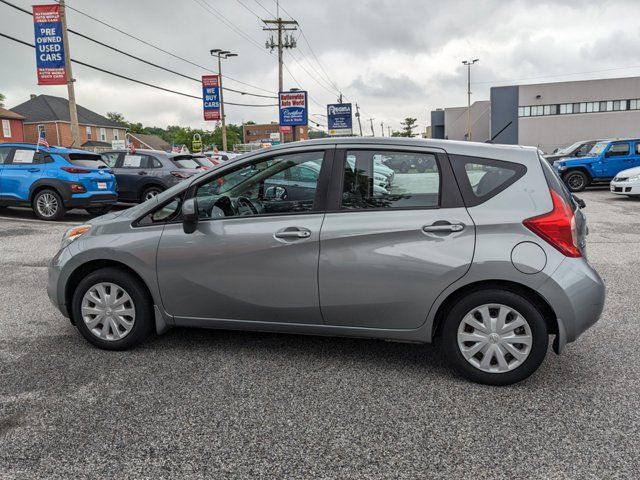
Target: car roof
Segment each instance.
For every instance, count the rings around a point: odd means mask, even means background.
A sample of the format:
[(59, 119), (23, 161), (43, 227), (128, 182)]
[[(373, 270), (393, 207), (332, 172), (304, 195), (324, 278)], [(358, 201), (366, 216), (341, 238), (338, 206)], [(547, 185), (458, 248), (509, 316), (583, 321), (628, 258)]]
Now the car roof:
[[(68, 148), (56, 146), (51, 146), (48, 148), (44, 147), (40, 147), (39, 149), (48, 153), (63, 154), (75, 153), (84, 154), (93, 154), (95, 153), (85, 150)], [(26, 148), (30, 148), (36, 149), (37, 145), (32, 143), (20, 142), (13, 142), (11, 143), (4, 143), (0, 144), (0, 146), (5, 147)]]

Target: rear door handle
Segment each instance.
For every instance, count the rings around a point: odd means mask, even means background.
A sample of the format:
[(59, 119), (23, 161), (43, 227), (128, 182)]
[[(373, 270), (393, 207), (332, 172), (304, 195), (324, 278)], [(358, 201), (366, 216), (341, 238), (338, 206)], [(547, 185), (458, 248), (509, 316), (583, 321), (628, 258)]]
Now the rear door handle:
[(38, 168), (29, 168), (28, 171), (31, 172), (38, 172), (41, 170)]
[(458, 223), (456, 224), (440, 224), (426, 225), (422, 227), (423, 232), (429, 233), (434, 232), (440, 232), (438, 233), (447, 232), (459, 232), (464, 229), (464, 225)]
[(294, 239), (303, 239), (311, 237), (311, 231), (307, 229), (303, 228), (295, 227), (289, 227), (289, 228), (281, 230), (275, 233), (274, 236), (279, 239), (285, 239), (289, 240)]
[(145, 175), (148, 173), (145, 171), (142, 171), (138, 172), (138, 175)]

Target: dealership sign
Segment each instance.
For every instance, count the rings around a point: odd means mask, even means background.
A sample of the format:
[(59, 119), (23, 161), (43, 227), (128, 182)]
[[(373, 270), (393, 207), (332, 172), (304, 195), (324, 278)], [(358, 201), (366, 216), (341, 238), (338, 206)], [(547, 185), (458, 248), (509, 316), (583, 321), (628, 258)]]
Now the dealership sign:
[(294, 91), (290, 92), (279, 92), (279, 124), (282, 126), (287, 126), (308, 125), (308, 119), (307, 96), (307, 91)]
[(327, 109), (328, 127), (329, 135), (352, 135), (352, 104), (348, 103), (341, 103), (339, 104), (333, 104), (327, 105)]
[(63, 85), (67, 84), (62, 27), (62, 22), (59, 5), (55, 4), (53, 5), (35, 5), (32, 7), (35, 33), (35, 44), (38, 85)]
[(202, 77), (202, 94), (203, 102), (204, 120), (221, 120), (221, 115), (220, 109), (221, 105), (220, 98), (219, 75), (207, 75)]

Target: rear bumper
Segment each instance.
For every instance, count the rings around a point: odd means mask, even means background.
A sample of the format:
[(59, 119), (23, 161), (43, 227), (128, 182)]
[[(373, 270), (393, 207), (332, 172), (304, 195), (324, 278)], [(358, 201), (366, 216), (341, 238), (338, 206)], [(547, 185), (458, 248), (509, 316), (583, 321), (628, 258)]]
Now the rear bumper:
[(559, 354), (565, 344), (573, 342), (585, 331), (598, 321), (603, 310), (605, 298), (605, 286), (599, 275), (584, 258), (565, 258), (554, 273), (541, 287), (538, 291), (548, 302), (554, 311), (557, 317), (559, 331), (554, 348)]
[(90, 193), (86, 194), (73, 195), (64, 201), (64, 203), (67, 208), (78, 208), (97, 207), (101, 206), (112, 205), (117, 202), (117, 194), (113, 193)]

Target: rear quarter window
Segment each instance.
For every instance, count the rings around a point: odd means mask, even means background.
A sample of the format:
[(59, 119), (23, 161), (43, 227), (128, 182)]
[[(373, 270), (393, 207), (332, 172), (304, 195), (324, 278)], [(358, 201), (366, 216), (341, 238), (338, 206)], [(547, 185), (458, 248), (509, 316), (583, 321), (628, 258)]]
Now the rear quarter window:
[(462, 194), (465, 205), (469, 207), (480, 205), (503, 191), (518, 180), (526, 173), (527, 169), (523, 164), (485, 158), (459, 155), (450, 155), (452, 166)]

